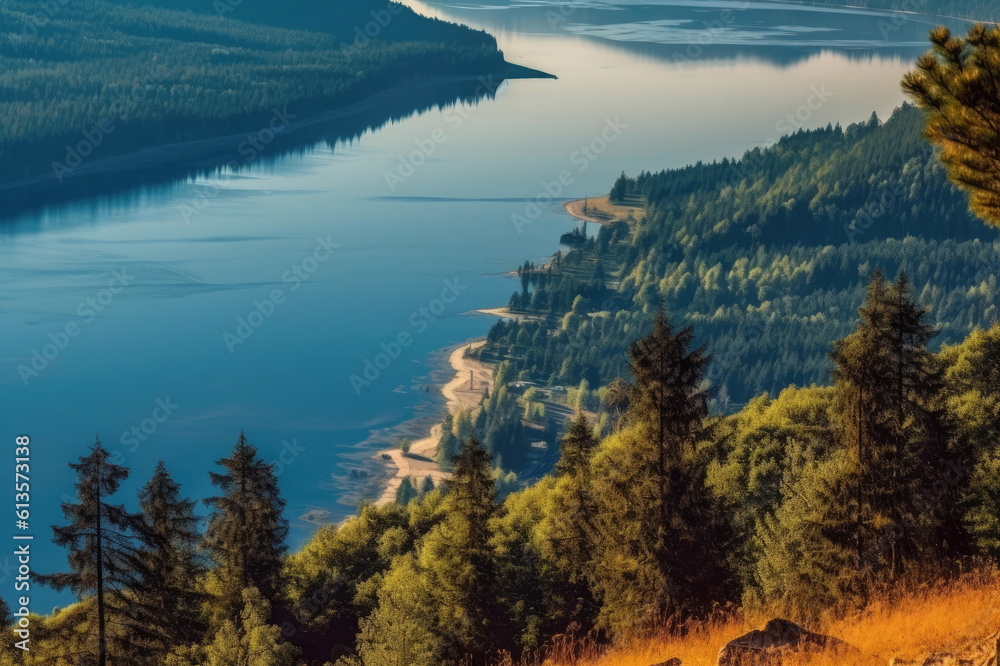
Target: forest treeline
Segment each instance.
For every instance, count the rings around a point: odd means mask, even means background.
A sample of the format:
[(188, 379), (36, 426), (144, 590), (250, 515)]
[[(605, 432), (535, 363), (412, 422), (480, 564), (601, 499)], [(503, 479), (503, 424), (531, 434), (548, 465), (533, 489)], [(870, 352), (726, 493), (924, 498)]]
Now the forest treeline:
[[(932, 15), (942, 18), (961, 18), (979, 21), (1000, 21), (1000, 8), (991, 0), (792, 0), (798, 4), (839, 6), (856, 8), (857, 7), (890, 11)], [(891, 34), (894, 30), (891, 24), (887, 23), (885, 29)], [(909, 20), (906, 16), (902, 15), (901, 21)]]
[[(1000, 33), (975, 29), (967, 43), (936, 32), (937, 55), (922, 59), (907, 88), (926, 113), (904, 106), (889, 121), (799, 133), (738, 160), (618, 179), (611, 198), (647, 202), (642, 219), (614, 223), (544, 267), (525, 263), (511, 305), (525, 316), (493, 327), (484, 354), (498, 361), (479, 409), (447, 419), (438, 452), (452, 476), (442, 484), (411, 482), (395, 504), (362, 506), (351, 520), (321, 528), (299, 552), (288, 553), (284, 504), (275, 473), (244, 435), (209, 475), (218, 494), (203, 500), (204, 518), (161, 463), (133, 502), (117, 493), (129, 473), (97, 442), (74, 464), (77, 497), (64, 503), (53, 541), (69, 553), (66, 572), (41, 572), (40, 582), (76, 593), (82, 601), (33, 621), (31, 653), (0, 644), (0, 664), (182, 666), (367, 666), (536, 663), (556, 637), (589, 634), (598, 644), (688, 620), (761, 609), (804, 621), (837, 611), (863, 612), (866, 602), (981, 570), (995, 575), (1000, 557), (1000, 328), (996, 320), (996, 243), (974, 219), (918, 132), (927, 119), (952, 179), (981, 199), (985, 218), (999, 225), (1000, 167), (993, 167), (999, 94), (969, 94), (997, 80), (972, 71), (995, 66)], [(576, 413), (563, 426), (553, 471), (526, 488), (503, 470), (525, 453), (529, 429), (546, 418), (541, 386), (565, 378), (583, 378), (566, 396)], [(722, 405), (726, 388), (748, 390), (750, 370), (785, 388), (750, 394), (741, 409)], [(716, 345), (715, 312), (744, 346)], [(809, 363), (816, 382), (789, 381), (793, 366)]]
[(677, 621), (736, 608), (762, 608), (807, 620), (832, 609), (857, 609), (872, 595), (996, 566), (1000, 556), (1000, 374), (1000, 325), (976, 332), (962, 343), (934, 353), (927, 348), (935, 333), (903, 273), (892, 282), (876, 272), (870, 279), (852, 332), (829, 347), (834, 370), (832, 386), (790, 387), (774, 398), (762, 396), (735, 415), (710, 416), (709, 351), (694, 346), (692, 330), (672, 327), (662, 309), (625, 355), (630, 376), (601, 391), (602, 437), (581, 410), (566, 427), (554, 472), (526, 489), (507, 489), (492, 456), (474, 435), (459, 443), (450, 480), (397, 504), (361, 507), (356, 518), (323, 528), (298, 553), (287, 553), (284, 505), (273, 469), (243, 435), (210, 476), (218, 494), (203, 501), (209, 515), (203, 519), (161, 462), (128, 510), (117, 490), (130, 471), (114, 463), (99, 441), (72, 466), (77, 475), (76, 500), (63, 504), (64, 521), (54, 527), (55, 542), (69, 551), (69, 571), (39, 577), (44, 583), (77, 592), (83, 600), (47, 617), (32, 617), (31, 653), (4, 646), (0, 663), (57, 666), (106, 663), (142, 666), (307, 665), (368, 666), (507, 663), (540, 652), (555, 635), (592, 632), (598, 642), (637, 634), (671, 616)]
[(953, 185), (922, 133), (923, 114), (908, 104), (882, 124), (875, 116), (855, 125), (796, 132), (771, 147), (750, 150), (741, 158), (618, 179), (611, 198), (643, 199), (647, 208), (641, 219), (602, 226), (595, 236), (542, 266), (526, 265), (519, 269), (520, 289), (510, 298), (510, 308), (529, 317), (499, 322), (490, 330), (482, 358), (510, 361), (516, 377), (546, 384), (576, 386), (583, 380), (596, 389), (625, 374), (624, 351), (637, 332), (649, 329), (656, 306), (663, 304), (672, 322), (694, 327), (698, 344), (705, 344), (715, 355), (709, 373), (719, 410), (733, 409), (768, 391), (773, 397), (789, 385), (826, 384), (831, 366), (827, 352), (831, 341), (845, 336), (851, 329), (870, 274), (878, 268), (894, 275), (905, 268), (919, 304), (928, 307), (941, 333), (935, 344), (960, 342), (976, 327), (988, 327), (998, 314), (997, 268), (1000, 263), (996, 233), (970, 214), (966, 197)]
[[(251, 22), (256, 4), (247, 1), (224, 15), (178, 11), (150, 5), (94, 0), (40, 4), (26, 0), (9, 0), (0, 7), (0, 179), (18, 179), (43, 174), (65, 177), (86, 160), (116, 155), (159, 144), (285, 127), (289, 121), (343, 106), (420, 77), (485, 74), (503, 71), (503, 59), (494, 39), (484, 33), (419, 17), (391, 2), (321, 3), (332, 8), (317, 15), (339, 21), (333, 24), (314, 23), (311, 32)], [(282, 15), (303, 17), (281, 3)], [(363, 40), (355, 34), (356, 27), (375, 36)], [(234, 143), (232, 158), (243, 162)], [(200, 6), (211, 13), (212, 2)]]

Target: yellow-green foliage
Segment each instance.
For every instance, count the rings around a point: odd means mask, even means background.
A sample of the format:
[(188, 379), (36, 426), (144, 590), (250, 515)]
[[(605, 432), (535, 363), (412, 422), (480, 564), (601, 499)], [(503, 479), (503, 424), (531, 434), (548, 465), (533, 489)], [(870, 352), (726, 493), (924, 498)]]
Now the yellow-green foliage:
[(412, 547), (412, 538), (405, 509), (394, 504), (381, 507), (364, 505), (357, 516), (338, 526), (322, 527), (303, 549), (287, 558), (283, 569), (284, 593), (299, 621), (315, 627), (323, 627), (333, 622), (357, 625), (358, 618), (375, 606), (375, 591), (368, 582), (388, 569), (394, 557)]
[(981, 548), (1000, 560), (1000, 362), (1000, 325), (995, 325), (988, 330), (975, 330), (963, 344), (944, 348), (939, 355), (947, 368), (945, 377), (948, 389), (948, 408), (963, 437), (967, 438), (977, 454), (972, 462), (971, 508), (969, 517), (972, 530)]
[(210, 642), (204, 646), (181, 646), (165, 659), (164, 666), (291, 666), (300, 650), (282, 640), (280, 628), (270, 624), (271, 607), (256, 588), (247, 588), (241, 593), (244, 604), (238, 623), (231, 620), (225, 620)]

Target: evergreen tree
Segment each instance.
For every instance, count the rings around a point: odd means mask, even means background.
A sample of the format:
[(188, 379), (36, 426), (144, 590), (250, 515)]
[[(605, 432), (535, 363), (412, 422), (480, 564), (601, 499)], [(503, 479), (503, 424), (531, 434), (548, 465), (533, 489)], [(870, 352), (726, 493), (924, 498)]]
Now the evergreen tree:
[(490, 455), (481, 443), (475, 438), (468, 440), (455, 460), (453, 476), (447, 481), (446, 517), (443, 522), (426, 537), (420, 560), (427, 577), (426, 588), (434, 593), (439, 619), (437, 632), (451, 659), (455, 661), (466, 658), (473, 664), (486, 664), (490, 655), (511, 644), (506, 614), (496, 598), (499, 585), (496, 557), (492, 544), (492, 523), (499, 510)]
[(659, 487), (656, 496), (656, 503), (661, 513), (659, 527), (662, 531), (671, 523), (673, 503), (669, 499), (679, 489), (682, 457), (691, 450), (701, 433), (703, 420), (708, 415), (708, 394), (699, 386), (711, 360), (702, 347), (689, 352), (693, 339), (692, 329), (684, 329), (675, 335), (662, 307), (657, 312), (651, 334), (630, 346), (630, 368), (635, 379), (630, 400), (630, 419), (634, 422), (644, 422), (652, 426), (657, 459), (653, 472)]
[(166, 654), (172, 647), (199, 640), (203, 630), (199, 619), (203, 597), (196, 588), (204, 569), (196, 552), (200, 537), (194, 501), (180, 496), (180, 488), (160, 460), (152, 477), (138, 493), (141, 527), (137, 532), (139, 539), (136, 574), (138, 591), (131, 600), (133, 626), (149, 639), (145, 643), (158, 655)]
[(401, 482), (397, 490), (395, 497), (395, 502), (405, 507), (412, 499), (417, 497), (419, 493), (410, 477), (405, 477)]
[(264, 462), (257, 456), (257, 448), (248, 442), (245, 434), (241, 433), (238, 442), (229, 457), (218, 460), (217, 464), (224, 468), (224, 473), (211, 472), (211, 482), (222, 494), (203, 500), (215, 510), (210, 517), (203, 544), (218, 567), (211, 573), (218, 586), (217, 592), (224, 617), (233, 618), (242, 606), (243, 589), (257, 587), (266, 598), (274, 598), (281, 561), (286, 549), (285, 541), (288, 533), (288, 522), (283, 516), (285, 500), (281, 497), (272, 465)]
[(436, 459), (439, 465), (445, 470), (449, 470), (454, 456), (458, 454), (461, 443), (455, 432), (455, 424), (453, 415), (449, 413), (445, 416), (442, 426), (441, 435), (438, 442), (436, 450)]
[(624, 171), (615, 182), (610, 192), (609, 199), (612, 203), (622, 203), (624, 200), (628, 192), (629, 180)]
[(108, 651), (107, 625), (109, 617), (116, 609), (110, 598), (110, 593), (121, 589), (129, 583), (136, 564), (131, 533), (138, 520), (122, 506), (109, 504), (107, 500), (117, 492), (121, 484), (129, 475), (129, 469), (109, 462), (110, 455), (98, 438), (88, 454), (68, 466), (77, 474), (76, 489), (78, 502), (62, 502), (62, 513), (69, 522), (64, 526), (53, 526), (54, 543), (69, 550), (70, 572), (38, 576), (39, 582), (59, 590), (69, 588), (81, 598), (92, 593), (97, 596), (96, 605), (98, 640), (96, 657), (100, 666), (107, 665)]
[(281, 628), (270, 623), (271, 605), (256, 588), (247, 588), (240, 594), (241, 604), (237, 620), (225, 620), (220, 627), (209, 644), (203, 647), (197, 644), (180, 646), (161, 663), (167, 666), (293, 666), (300, 650), (283, 640)]
[(560, 458), (556, 465), (557, 484), (552, 494), (552, 506), (546, 527), (546, 532), (555, 566), (566, 583), (549, 592), (556, 598), (553, 604), (566, 622), (575, 622), (583, 626), (589, 626), (595, 618), (596, 603), (590, 590), (593, 566), (596, 506), (594, 502), (591, 475), (591, 457), (598, 444), (593, 435), (590, 423), (582, 412), (578, 411), (561, 443)]
[(613, 631), (642, 630), (667, 614), (693, 612), (709, 598), (720, 599), (727, 597), (724, 548), (728, 540), (723, 518), (707, 491), (705, 481), (707, 463), (694, 448), (702, 433), (708, 405), (707, 393), (700, 385), (709, 360), (700, 349), (690, 350), (693, 334), (687, 329), (674, 333), (661, 309), (657, 314), (652, 333), (630, 347), (631, 365), (635, 379), (626, 428), (605, 441), (594, 461), (594, 486), (599, 508), (594, 580), (602, 605), (601, 622)]
[(930, 33), (933, 50), (919, 59), (916, 70), (909, 73), (903, 79), (903, 89), (927, 114), (926, 133), (930, 140), (943, 148), (940, 154), (953, 181), (971, 194), (971, 209), (992, 225), (1000, 225), (1000, 119), (1000, 79), (997, 74), (997, 60), (1000, 56), (1000, 27), (977, 24), (970, 29), (965, 39), (954, 37), (948, 28), (940, 27)]
[[(956, 500), (942, 497), (934, 509), (919, 499), (935, 484), (934, 471), (959, 452), (951, 443), (952, 429), (944, 414), (942, 371), (926, 347), (936, 333), (925, 321), (926, 313), (909, 299), (907, 278), (903, 273), (895, 284), (887, 283), (881, 272), (876, 272), (869, 282), (867, 300), (859, 310), (860, 323), (856, 331), (836, 344), (832, 354), (837, 395), (835, 406), (842, 445), (851, 450), (856, 484), (852, 500), (855, 517), (853, 536), (857, 571), (870, 579), (885, 572), (893, 578), (903, 573), (906, 561), (916, 559), (931, 529), (941, 535), (941, 513)], [(934, 549), (957, 547), (956, 536), (950, 536), (951, 547), (939, 542)]]

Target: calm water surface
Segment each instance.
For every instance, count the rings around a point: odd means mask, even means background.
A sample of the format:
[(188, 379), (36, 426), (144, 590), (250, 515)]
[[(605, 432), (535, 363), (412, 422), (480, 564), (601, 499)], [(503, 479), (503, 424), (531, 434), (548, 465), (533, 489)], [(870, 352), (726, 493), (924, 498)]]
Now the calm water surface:
[[(65, 463), (83, 453), (97, 433), (133, 472), (121, 495), (127, 502), (162, 458), (192, 497), (208, 496), (207, 468), (231, 448), (241, 428), (279, 468), (296, 546), (314, 530), (308, 511), (334, 521), (349, 513), (357, 486), (347, 475), (399, 433), (393, 429), (415, 415), (436, 415), (437, 399), (426, 391), (435, 351), (485, 333), (492, 320), (469, 312), (504, 303), (516, 285), (502, 274), (528, 259), (539, 259), (555, 251), (559, 236), (574, 225), (557, 205), (528, 208), (566, 170), (570, 176), (560, 198), (605, 192), (617, 174), (735, 156), (798, 129), (866, 120), (874, 110), (883, 119), (904, 100), (897, 83), (922, 46), (931, 18), (854, 11), (792, 8), (778, 3), (684, 2), (436, 3), (409, 1), (416, 11), (484, 28), (497, 35), (508, 60), (556, 74), (559, 79), (504, 82), (493, 98), (426, 111), (340, 144), (321, 143), (233, 174), (212, 174), (114, 197), (99, 197), (17, 217), (0, 224), (0, 399), (4, 438), (28, 431), (34, 440), (34, 534), (45, 539), (74, 480)], [(39, 541), (34, 565), (42, 572), (65, 566), (64, 552)], [(397, 356), (365, 386), (351, 381), (372, 361), (384, 365), (383, 344)], [(54, 356), (34, 376), (21, 377), (37, 352)], [(67, 598), (46, 592), (36, 596), (37, 610)], [(515, 226), (511, 216), (529, 214), (532, 224)], [(397, 350), (392, 344), (403, 332), (412, 343)]]

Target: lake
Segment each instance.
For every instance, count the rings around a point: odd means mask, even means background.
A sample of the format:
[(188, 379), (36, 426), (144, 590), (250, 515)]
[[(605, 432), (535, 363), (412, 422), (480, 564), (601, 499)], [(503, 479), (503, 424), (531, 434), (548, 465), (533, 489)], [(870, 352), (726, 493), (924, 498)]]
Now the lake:
[[(128, 503), (162, 458), (191, 497), (211, 495), (207, 470), (234, 445), (241, 429), (277, 467), (292, 529), (291, 547), (298, 547), (316, 528), (301, 516), (313, 511), (332, 522), (350, 514), (362, 484), (349, 478), (376, 450), (439, 414), (440, 403), (426, 387), (441, 376), (439, 350), (485, 333), (493, 320), (474, 310), (504, 304), (517, 284), (504, 274), (528, 259), (541, 261), (575, 223), (552, 200), (607, 192), (616, 175), (736, 156), (799, 129), (866, 120), (874, 110), (883, 119), (904, 100), (897, 83), (924, 46), (931, 17), (729, 1), (508, 3), (469, 0), (435, 3), (407, 2), (426, 15), (467, 23), (495, 33), (509, 61), (555, 74), (558, 80), (509, 80), (487, 95), (441, 89), (437, 101), (463, 101), (432, 108), (425, 92), (346, 130), (300, 139), (234, 173), (209, 171), (129, 182), (57, 205), (9, 216), (0, 226), (0, 390), (5, 438), (28, 432), (33, 440), (33, 533), (46, 541), (62, 500), (73, 497), (73, 476), (66, 463), (84, 453), (97, 435), (133, 473), (119, 497)], [(65, 552), (38, 540), (33, 565), (45, 572), (65, 567)], [(67, 600), (68, 596), (35, 591), (36, 611)], [(0, 584), (11, 571), (0, 565)], [(405, 333), (409, 346), (393, 344)]]

